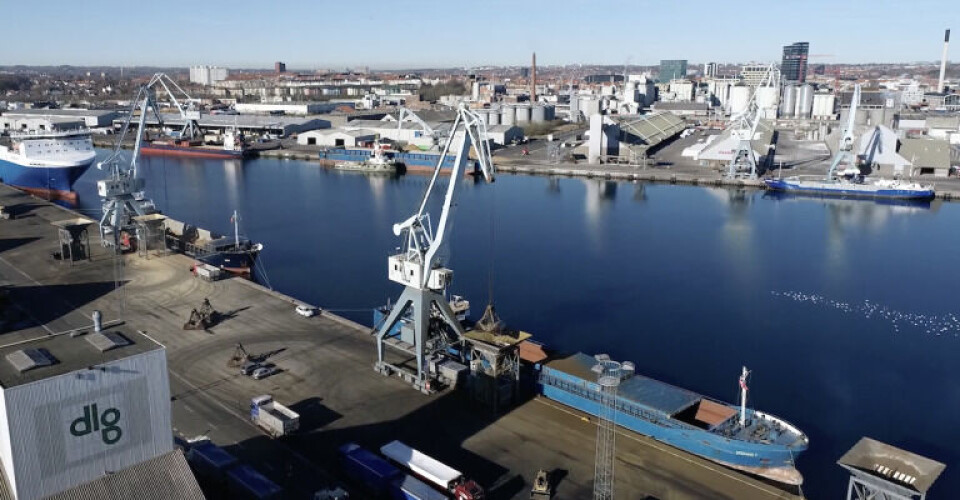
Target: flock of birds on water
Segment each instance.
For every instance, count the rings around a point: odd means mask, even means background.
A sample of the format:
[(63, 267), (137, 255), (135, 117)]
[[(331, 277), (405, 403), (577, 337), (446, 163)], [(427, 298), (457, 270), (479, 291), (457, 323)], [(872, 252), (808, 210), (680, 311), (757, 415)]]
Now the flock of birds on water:
[(865, 319), (876, 319), (886, 322), (891, 325), (896, 334), (907, 329), (920, 330), (929, 335), (960, 337), (960, 317), (954, 314), (934, 315), (902, 312), (866, 299), (861, 303), (853, 303), (835, 300), (822, 295), (792, 291), (771, 291), (772, 296), (781, 297), (801, 303), (806, 303), (821, 307), (835, 309), (848, 314), (853, 314), (861, 316)]

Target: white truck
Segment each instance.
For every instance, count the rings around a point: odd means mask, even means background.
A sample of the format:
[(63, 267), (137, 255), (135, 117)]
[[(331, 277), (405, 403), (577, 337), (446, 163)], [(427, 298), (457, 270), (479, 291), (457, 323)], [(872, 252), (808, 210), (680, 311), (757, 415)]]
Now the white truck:
[(252, 421), (275, 437), (283, 436), (295, 432), (299, 427), (299, 414), (293, 411), (289, 408), (275, 401), (271, 395), (262, 395), (252, 398), (250, 406), (250, 415)]
[(484, 491), (476, 482), (466, 477), (462, 473), (443, 463), (399, 441), (393, 441), (380, 448), (381, 454), (397, 464), (405, 468), (418, 477), (431, 483), (454, 500), (483, 500), (485, 496)]

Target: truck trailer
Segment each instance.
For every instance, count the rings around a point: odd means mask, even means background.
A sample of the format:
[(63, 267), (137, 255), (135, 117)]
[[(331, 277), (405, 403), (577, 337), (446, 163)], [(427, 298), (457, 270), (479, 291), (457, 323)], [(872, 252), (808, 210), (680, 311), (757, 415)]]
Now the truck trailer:
[(299, 415), (287, 407), (275, 401), (271, 395), (263, 395), (252, 398), (250, 406), (250, 413), (252, 421), (275, 437), (283, 436), (296, 431), (299, 427)]
[(409, 474), (406, 474), (383, 458), (365, 449), (354, 443), (348, 443), (339, 448), (343, 468), (346, 475), (370, 494), (377, 498), (387, 498), (397, 500), (447, 500), (448, 496)]
[(434, 485), (441, 490), (448, 493), (454, 500), (482, 500), (484, 496), (484, 491), (476, 482), (467, 478), (459, 471), (399, 441), (393, 441), (380, 448), (381, 454), (400, 466), (405, 468), (418, 477)]

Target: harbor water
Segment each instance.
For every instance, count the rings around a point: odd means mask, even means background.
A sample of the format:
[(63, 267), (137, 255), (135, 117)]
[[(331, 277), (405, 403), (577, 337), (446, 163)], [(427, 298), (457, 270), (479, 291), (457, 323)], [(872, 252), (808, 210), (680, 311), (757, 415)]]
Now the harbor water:
[[(960, 341), (957, 295), (960, 204), (890, 205), (864, 201), (772, 197), (762, 191), (501, 175), (493, 185), (464, 178), (449, 249), (455, 277), (451, 292), (468, 297), (475, 317), (492, 298), (507, 325), (533, 333), (536, 338), (561, 351), (605, 352), (615, 359), (635, 361), (637, 372), (732, 403), (737, 401), (741, 366), (750, 368), (749, 405), (791, 421), (810, 436), (810, 448), (798, 461), (809, 498), (837, 498), (846, 492), (846, 474), (835, 461), (862, 436), (868, 436), (949, 464), (932, 494), (946, 499), (960, 490), (960, 385), (956, 384)], [(387, 280), (387, 258), (400, 244), (390, 227), (413, 213), (429, 179), (425, 176), (381, 177), (325, 169), (312, 162), (266, 159), (235, 161), (142, 157), (141, 170), (150, 196), (165, 215), (225, 234), (232, 233), (231, 213), (239, 210), (241, 231), (265, 247), (259, 264), (273, 288), (369, 325), (373, 308), (399, 296), (400, 287)], [(100, 215), (95, 182), (105, 174), (93, 167), (76, 183), (80, 208), (93, 217)]]

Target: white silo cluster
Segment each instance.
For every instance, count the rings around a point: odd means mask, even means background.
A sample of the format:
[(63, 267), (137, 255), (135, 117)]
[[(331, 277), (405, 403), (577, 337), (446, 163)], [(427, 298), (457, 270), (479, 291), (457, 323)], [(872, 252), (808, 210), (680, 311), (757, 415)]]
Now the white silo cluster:
[(782, 97), (779, 110), (779, 114), (781, 118), (794, 118), (809, 119), (813, 116), (814, 98), (815, 94), (813, 85), (808, 84), (802, 85), (784, 85), (782, 93)]
[(817, 93), (813, 95), (813, 101), (811, 117), (815, 119), (833, 119), (837, 116), (835, 110), (836, 100), (835, 95), (831, 93)]
[(478, 109), (476, 111), (487, 126), (502, 125), (524, 125), (530, 123), (539, 123), (547, 121), (551, 121), (555, 119), (555, 106), (542, 104), (504, 104), (500, 106), (487, 109)]

